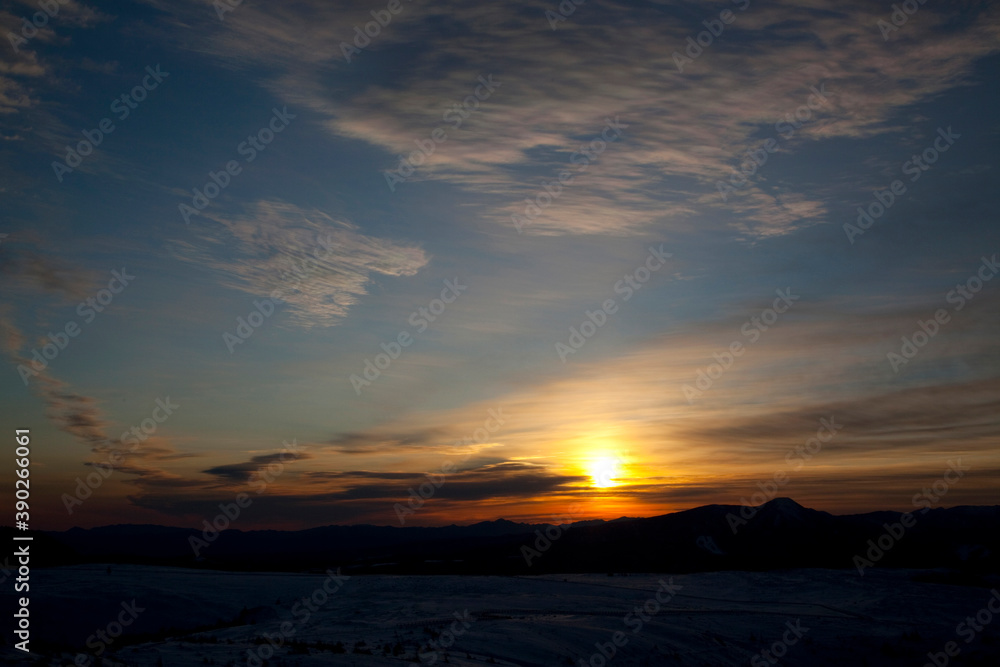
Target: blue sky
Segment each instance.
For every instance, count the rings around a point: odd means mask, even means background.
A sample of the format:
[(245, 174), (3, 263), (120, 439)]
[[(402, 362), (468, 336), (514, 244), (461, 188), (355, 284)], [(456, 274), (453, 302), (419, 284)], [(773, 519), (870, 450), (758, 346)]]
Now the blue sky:
[[(8, 372), (0, 374), (3, 428), (32, 428), (39, 520), (54, 528), (133, 522), (195, 525), (246, 487), (287, 441), (299, 445), (239, 527), (300, 527), (333, 523), (399, 524), (394, 505), (448, 460), (457, 468), (409, 523), (546, 518), (582, 502), (587, 516), (645, 515), (748, 498), (832, 415), (844, 428), (780, 490), (806, 505), (837, 512), (906, 507), (959, 456), (972, 470), (940, 504), (995, 503), (998, 381), (996, 332), (999, 282), (985, 281), (959, 311), (948, 292), (988, 274), (1000, 247), (995, 200), (1000, 19), (995, 3), (923, 6), (891, 32), (892, 4), (803, 2), (643, 3), (586, 2), (559, 22), (557, 3), (402, 3), (394, 15), (382, 4), (332, 2), (242, 3), (220, 17), (212, 2), (116, 2), (94, 5), (68, 0), (30, 40), (7, 37), (0, 69), (1, 315)], [(134, 278), (88, 323), (77, 308), (123, 269)], [(120, 434), (147, 420), (166, 396), (180, 406), (127, 453)], [(890, 359), (941, 308), (949, 317), (905, 364)], [(21, 371), (71, 321), (81, 329), (43, 368)], [(18, 35), (37, 5), (10, 1), (0, 11), (4, 34)], [(600, 327), (569, 355), (558, 351), (608, 299), (615, 300)], [(846, 227), (894, 186), (906, 188), (863, 233)], [(276, 292), (282, 297), (249, 337), (234, 344), (238, 323)], [(122, 461), (81, 503), (76, 487), (117, 451)], [(670, 255), (626, 301), (620, 280), (641, 278), (652, 247)], [(102, 138), (69, 174), (52, 166), (86, 137)], [(195, 216), (182, 214), (214, 174), (224, 186)], [(797, 296), (784, 313), (767, 315), (778, 289)], [(905, 163), (925, 154), (935, 161), (914, 180)], [(720, 197), (720, 187), (742, 166), (746, 184)], [(504, 410), (504, 424), (476, 439), (492, 410)], [(762, 315), (776, 319), (754, 338), (742, 327)], [(344, 49), (366, 25), (374, 36), (359, 50)], [(405, 161), (420, 162), (403, 181), (389, 177)], [(127, 118), (113, 101), (138, 90)], [(677, 71), (691, 39), (706, 45)], [(376, 358), (404, 333), (397, 359)], [(249, 161), (248, 137), (267, 142)], [(727, 366), (726, 351), (737, 341), (745, 347)], [(447, 280), (464, 287), (440, 302)]]

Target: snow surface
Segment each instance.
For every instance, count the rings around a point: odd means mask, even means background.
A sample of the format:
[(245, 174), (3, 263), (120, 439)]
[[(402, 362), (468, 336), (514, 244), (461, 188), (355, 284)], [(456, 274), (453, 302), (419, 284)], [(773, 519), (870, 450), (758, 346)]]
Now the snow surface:
[[(59, 657), (36, 664), (71, 665), (77, 653), (44, 648), (40, 640), (61, 641), (83, 650), (86, 637), (115, 619), (124, 600), (145, 608), (128, 631), (161, 634), (139, 638), (126, 634), (111, 644), (108, 653), (117, 662), (135, 666), (244, 665), (264, 633), (279, 635), (282, 622), (292, 623), (291, 640), (325, 643), (293, 654), (287, 642), (268, 660), (268, 666), (356, 665), (401, 667), (409, 664), (570, 666), (587, 660), (619, 630), (627, 640), (606, 665), (904, 665), (918, 667), (928, 661), (927, 652), (941, 652), (946, 642), (955, 641), (962, 651), (955, 664), (1000, 665), (1000, 614), (967, 644), (955, 626), (984, 608), (992, 595), (990, 586), (960, 586), (921, 582), (912, 570), (867, 570), (863, 578), (854, 570), (799, 570), (763, 573), (729, 572), (682, 575), (557, 575), (534, 577), (451, 576), (353, 576), (306, 620), (292, 614), (296, 601), (321, 589), (326, 574), (232, 573), (116, 564), (109, 575), (105, 566), (72, 566), (32, 571), (33, 656), (11, 649), (10, 632), (0, 656), (3, 665), (47, 655)], [(636, 620), (626, 625), (626, 615), (653, 597), (663, 580), (683, 588), (636, 632)], [(788, 621), (809, 629), (778, 662), (750, 662), (786, 633)], [(466, 609), (472, 625), (448, 648), (435, 653), (424, 647), (434, 634), (446, 632)], [(334, 643), (342, 642), (347, 653), (332, 653)], [(361, 642), (372, 655), (354, 652)], [(199, 630), (222, 620), (225, 626)]]

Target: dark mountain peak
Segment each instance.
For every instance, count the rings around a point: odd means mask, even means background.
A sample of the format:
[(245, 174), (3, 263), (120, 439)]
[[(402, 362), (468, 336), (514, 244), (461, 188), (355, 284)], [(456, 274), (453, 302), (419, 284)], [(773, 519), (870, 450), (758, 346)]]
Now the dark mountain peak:
[(762, 523), (774, 526), (782, 526), (792, 524), (814, 524), (823, 513), (803, 506), (789, 498), (782, 497), (773, 499), (760, 506), (758, 510), (763, 519)]
[(787, 497), (777, 497), (765, 503), (760, 507), (776, 510), (791, 512), (798, 512), (811, 511), (809, 510), (792, 499)]

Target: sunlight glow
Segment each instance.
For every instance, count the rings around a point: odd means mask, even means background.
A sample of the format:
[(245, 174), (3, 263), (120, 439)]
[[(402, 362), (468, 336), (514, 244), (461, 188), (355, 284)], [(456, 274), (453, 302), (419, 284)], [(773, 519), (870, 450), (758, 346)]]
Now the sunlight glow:
[(597, 488), (608, 488), (617, 486), (621, 483), (620, 479), (622, 472), (622, 462), (620, 458), (616, 456), (599, 456), (590, 462), (588, 473), (592, 479), (591, 486)]

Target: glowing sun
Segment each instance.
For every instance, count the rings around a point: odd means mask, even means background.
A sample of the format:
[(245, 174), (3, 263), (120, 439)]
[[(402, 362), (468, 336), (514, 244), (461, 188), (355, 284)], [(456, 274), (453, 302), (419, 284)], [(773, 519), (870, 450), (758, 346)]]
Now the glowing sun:
[(621, 461), (619, 458), (610, 456), (602, 456), (591, 460), (588, 473), (592, 479), (591, 486), (598, 488), (607, 488), (617, 486), (621, 483), (618, 480), (622, 473), (621, 466)]

